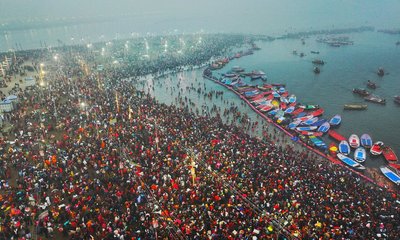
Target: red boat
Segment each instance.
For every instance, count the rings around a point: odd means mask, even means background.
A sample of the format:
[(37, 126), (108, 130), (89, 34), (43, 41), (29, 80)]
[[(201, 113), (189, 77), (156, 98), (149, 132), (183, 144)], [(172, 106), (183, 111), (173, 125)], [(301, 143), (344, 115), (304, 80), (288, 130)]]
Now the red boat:
[(324, 112), (325, 111), (321, 108), (319, 108), (319, 109), (310, 113), (310, 115), (313, 115), (315, 117), (322, 115)]
[(328, 133), (328, 135), (337, 141), (340, 141), (338, 142), (345, 140), (347, 141), (347, 138), (346, 138), (340, 134), (333, 130), (329, 130)]
[(394, 163), (389, 163), (389, 166), (397, 170), (398, 171), (400, 171), (400, 164)]
[(293, 117), (294, 116), (296, 116), (305, 110), (302, 108), (297, 108), (296, 110), (292, 112)]
[(392, 148), (388, 146), (387, 146), (382, 149), (383, 150), (382, 154), (383, 152), (384, 157), (387, 161), (394, 162), (398, 161), (398, 158)]

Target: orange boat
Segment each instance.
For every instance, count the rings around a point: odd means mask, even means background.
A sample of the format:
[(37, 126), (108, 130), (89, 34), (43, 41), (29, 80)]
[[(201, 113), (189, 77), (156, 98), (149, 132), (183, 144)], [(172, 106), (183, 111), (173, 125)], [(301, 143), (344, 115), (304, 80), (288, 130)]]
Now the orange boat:
[(388, 146), (387, 146), (383, 148), (383, 152), (382, 152), (384, 156), (384, 157), (387, 161), (394, 162), (398, 161), (398, 158), (392, 148)]
[(337, 132), (333, 130), (329, 130), (328, 133), (329, 136), (336, 140), (340, 142), (341, 141), (346, 140), (347, 142), (347, 139), (343, 136)]

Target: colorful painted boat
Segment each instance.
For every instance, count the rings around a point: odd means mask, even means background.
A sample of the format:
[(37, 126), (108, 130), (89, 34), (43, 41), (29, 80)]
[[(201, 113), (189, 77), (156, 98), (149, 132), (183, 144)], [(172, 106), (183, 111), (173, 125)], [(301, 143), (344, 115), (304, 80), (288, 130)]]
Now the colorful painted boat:
[(289, 122), (288, 128), (293, 130), (294, 129), (301, 123), (301, 120), (296, 120), (294, 121), (290, 123)]
[(331, 129), (328, 131), (328, 135), (337, 141), (341, 142), (339, 141), (347, 140), (344, 136), (335, 131)]
[(260, 108), (260, 111), (263, 112), (267, 112), (273, 109), (274, 107), (271, 105), (265, 105), (264, 107)]
[(330, 125), (333, 126), (338, 126), (341, 122), (342, 119), (340, 115), (336, 114), (338, 115), (333, 116), (329, 121)]
[(321, 132), (307, 131), (298, 131), (301, 135), (308, 136), (314, 136), (318, 137), (322, 136), (322, 133)]
[(296, 130), (299, 131), (312, 131), (317, 129), (317, 127), (315, 126), (305, 126), (301, 127), (296, 127)]
[(391, 169), (390, 168), (385, 166), (381, 166), (380, 169), (383, 174), (386, 177), (390, 180), (397, 185), (400, 185), (400, 176)]
[(330, 125), (329, 123), (325, 121), (321, 126), (320, 125), (317, 131), (322, 132), (320, 133), (324, 133), (328, 132), (329, 128), (330, 130)]
[(359, 163), (350, 158), (346, 156), (341, 153), (338, 153), (337, 156), (342, 162), (351, 167), (358, 170), (365, 170), (365, 167)]
[(295, 118), (301, 120), (303, 122), (304, 122), (314, 117), (311, 115), (306, 115), (304, 116)]
[(359, 137), (355, 134), (351, 134), (348, 141), (349, 145), (353, 148), (358, 148), (360, 145), (360, 141)]
[(296, 116), (304, 111), (305, 110), (301, 108), (297, 108), (296, 110), (295, 108), (295, 112), (294, 110), (292, 114), (294, 116)]
[(295, 103), (297, 99), (295, 95), (293, 95), (293, 94), (289, 96), (289, 103)]
[(309, 136), (310, 141), (311, 141), (314, 146), (322, 150), (326, 150), (327, 148), (327, 146), (325, 142), (320, 138), (316, 136), (312, 135), (313, 136)]
[(305, 105), (300, 105), (299, 107), (304, 109), (307, 110), (315, 110), (320, 108), (320, 106), (316, 104), (307, 104)]
[(389, 163), (389, 166), (394, 169), (398, 172), (400, 171), (400, 164), (396, 163)]
[(372, 139), (370, 136), (371, 135), (366, 134), (362, 134), (360, 138), (360, 144), (365, 148), (371, 148), (373, 144)]
[(292, 106), (290, 107), (285, 110), (285, 114), (290, 114), (296, 109), (294, 108), (296, 107)]
[(318, 126), (318, 127), (325, 123), (326, 122), (328, 121), (325, 119), (319, 119), (318, 121), (310, 125), (314, 126)]
[(371, 154), (376, 156), (382, 154), (384, 145), (385, 144), (381, 141), (377, 141), (379, 142), (374, 143), (370, 150)]
[(351, 154), (350, 153), (350, 147), (347, 141), (345, 140), (344, 140), (340, 142), (339, 145), (339, 152), (345, 155)]
[(366, 152), (365, 148), (361, 147), (358, 147), (355, 151), (354, 156), (354, 160), (355, 160), (360, 163), (365, 162), (366, 158)]
[(314, 117), (312, 118), (311, 118), (303, 122), (302, 125), (310, 125), (318, 121), (318, 117)]
[(324, 113), (324, 109), (323, 108), (319, 108), (319, 109), (310, 113), (310, 115), (315, 116), (315, 117), (320, 116)]
[(382, 153), (385, 159), (390, 162), (397, 162), (398, 160), (398, 158), (392, 148), (388, 146), (384, 146), (386, 147), (383, 147), (383, 149)]

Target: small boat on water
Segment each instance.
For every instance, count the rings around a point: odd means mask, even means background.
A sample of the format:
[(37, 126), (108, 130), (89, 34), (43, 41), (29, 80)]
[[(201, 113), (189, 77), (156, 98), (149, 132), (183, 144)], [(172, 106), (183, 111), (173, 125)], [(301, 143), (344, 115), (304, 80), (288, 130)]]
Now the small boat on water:
[(314, 111), (309, 113), (311, 115), (315, 117), (320, 116), (324, 113), (324, 109), (322, 108), (320, 108)]
[(295, 129), (298, 131), (312, 131), (317, 129), (317, 127), (315, 126), (304, 126), (300, 127), (296, 127)]
[(358, 170), (365, 170), (365, 167), (359, 163), (348, 157), (340, 153), (338, 153), (337, 156), (342, 162), (351, 167)]
[(383, 98), (379, 96), (371, 94), (371, 95), (364, 97), (365, 100), (371, 102), (382, 104), (386, 104), (386, 102), (385, 98)]
[(288, 128), (293, 130), (294, 129), (301, 123), (301, 120), (296, 120), (294, 121), (290, 123), (289, 122)]
[(267, 112), (273, 109), (274, 107), (271, 105), (267, 105), (261, 108), (260, 109), (261, 112)]
[(314, 146), (321, 150), (325, 150), (327, 149), (327, 145), (326, 144), (322, 139), (317, 136), (313, 135), (309, 136), (309, 139)]
[(321, 52), (317, 51), (311, 51), (312, 54), (319, 54)]
[[(300, 117), (300, 114), (299, 117), (294, 120), (298, 119), (302, 121), (303, 122), (308, 120), (314, 117), (311, 115), (305, 115)], [(306, 113), (301, 113), (302, 115)]]
[(379, 69), (378, 67), (377, 75), (382, 77), (383, 76), (385, 75), (384, 69), (381, 67)]
[(400, 96), (394, 96), (394, 102), (398, 104), (400, 104)]
[(353, 148), (358, 148), (360, 145), (360, 141), (359, 137), (355, 134), (351, 134), (349, 138), (349, 142), (348, 140), (350, 146)]
[(396, 162), (398, 161), (398, 157), (397, 156), (391, 147), (387, 146), (386, 146), (381, 150), (383, 150), (382, 153), (385, 159), (390, 162)]
[(383, 150), (384, 143), (381, 141), (377, 141), (379, 142), (375, 142), (372, 146), (370, 150), (371, 154), (376, 156), (382, 154)]
[(352, 90), (353, 92), (354, 93), (364, 97), (367, 96), (371, 95), (369, 94), (371, 93), (366, 90), (367, 89), (360, 88), (355, 88)]
[(322, 133), (321, 132), (307, 131), (298, 131), (298, 133), (302, 134), (300, 135), (309, 136), (314, 136), (318, 137), (322, 136)]
[(317, 131), (324, 133), (328, 132), (328, 131), (330, 128), (330, 124), (328, 122), (324, 122), (318, 129)]
[(295, 95), (293, 95), (293, 94), (289, 96), (289, 103), (295, 103), (297, 99)]
[(246, 70), (238, 66), (233, 66), (235, 67), (232, 67), (231, 71), (237, 73), (243, 72)]
[(314, 117), (312, 118), (307, 120), (302, 123), (301, 125), (310, 125), (318, 121), (318, 117)]
[(355, 151), (354, 156), (354, 160), (355, 160), (360, 163), (365, 162), (366, 158), (366, 152), (365, 148), (361, 147), (358, 147)]
[(329, 124), (332, 126), (338, 126), (341, 122), (341, 116), (337, 114), (338, 115), (333, 116), (329, 121)]
[(315, 110), (320, 108), (321, 107), (317, 104), (308, 104), (302, 105), (304, 104), (300, 105), (299, 104), (299, 108), (303, 108), (305, 110)]
[(368, 106), (367, 104), (353, 103), (351, 104), (345, 104), (344, 106), (344, 110), (366, 110)]
[(319, 119), (318, 121), (310, 125), (314, 126), (318, 126), (319, 127), (325, 123), (327, 123), (327, 120), (325, 119)]
[(350, 147), (347, 141), (346, 140), (342, 140), (339, 144), (338, 149), (339, 147), (339, 152), (345, 155), (351, 154), (350, 153)]
[(346, 141), (347, 139), (342, 135), (335, 131), (331, 129), (328, 131), (328, 135), (337, 141), (341, 142), (342, 141)]
[(315, 74), (319, 74), (320, 73), (320, 69), (318, 67), (314, 67), (313, 71)]
[(324, 65), (325, 63), (323, 60), (319, 59), (315, 59), (311, 62), (314, 64), (320, 65)]
[(390, 168), (390, 167), (385, 166), (381, 166), (380, 169), (383, 174), (390, 180), (397, 185), (400, 185), (400, 177), (396, 172), (391, 169)]
[(291, 114), (295, 109), (295, 107), (293, 106), (288, 107), (285, 111), (285, 114)]
[(369, 80), (368, 79), (367, 86), (368, 88), (372, 89), (376, 89), (377, 87), (376, 83)]
[(370, 136), (371, 135), (366, 134), (362, 134), (360, 138), (360, 144), (365, 148), (371, 148), (373, 144), (372, 139)]
[(296, 108), (298, 109), (295, 109), (292, 113), (293, 116), (297, 116), (298, 115), (304, 111), (304, 109), (300, 108)]
[(395, 170), (397, 171), (398, 174), (400, 170), (400, 164), (396, 163), (389, 163), (389, 166)]

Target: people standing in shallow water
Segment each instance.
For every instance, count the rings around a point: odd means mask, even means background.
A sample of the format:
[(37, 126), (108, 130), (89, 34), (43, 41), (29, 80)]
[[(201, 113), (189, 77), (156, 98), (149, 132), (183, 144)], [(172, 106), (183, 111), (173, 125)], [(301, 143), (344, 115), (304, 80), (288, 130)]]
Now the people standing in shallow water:
[[(109, 72), (110, 87), (100, 89), (92, 75), (77, 78), (71, 82), (65, 79), (66, 72), (78, 72), (78, 67), (71, 63), (65, 65), (65, 72), (55, 76), (51, 89), (37, 89), (21, 93), (21, 105), (37, 110), (32, 112), (22, 108), (15, 113), (14, 122), (24, 121), (14, 133), (18, 138), (13, 146), (1, 141), (2, 148), (7, 150), (1, 156), (2, 162), (16, 174), (12, 184), (2, 184), (1, 200), (2, 234), (7, 239), (20, 238), (38, 228), (41, 236), (56, 239), (146, 239), (160, 237), (170, 239), (181, 237), (192, 239), (218, 238), (237, 239), (256, 237), (260, 239), (278, 239), (277, 225), (269, 223), (269, 219), (275, 219), (291, 233), (302, 239), (325, 238), (373, 239), (379, 236), (394, 239), (399, 239), (399, 211), (398, 196), (365, 184), (356, 176), (341, 167), (324, 162), (319, 162), (307, 151), (297, 151), (291, 147), (283, 148), (281, 144), (283, 140), (281, 133), (274, 128), (267, 142), (246, 135), (242, 128), (223, 124), (220, 118), (195, 115), (185, 109), (158, 103), (144, 92), (135, 90), (130, 84), (115, 77), (119, 73)], [(248, 117), (239, 111), (238, 106), (231, 105), (227, 114), (249, 127)], [(72, 96), (63, 92), (76, 82), (76, 94)], [(56, 98), (57, 120), (48, 109), (54, 109), (51, 97)], [(83, 94), (87, 105), (90, 109), (81, 106)], [(31, 96), (45, 96), (30, 101)]]

